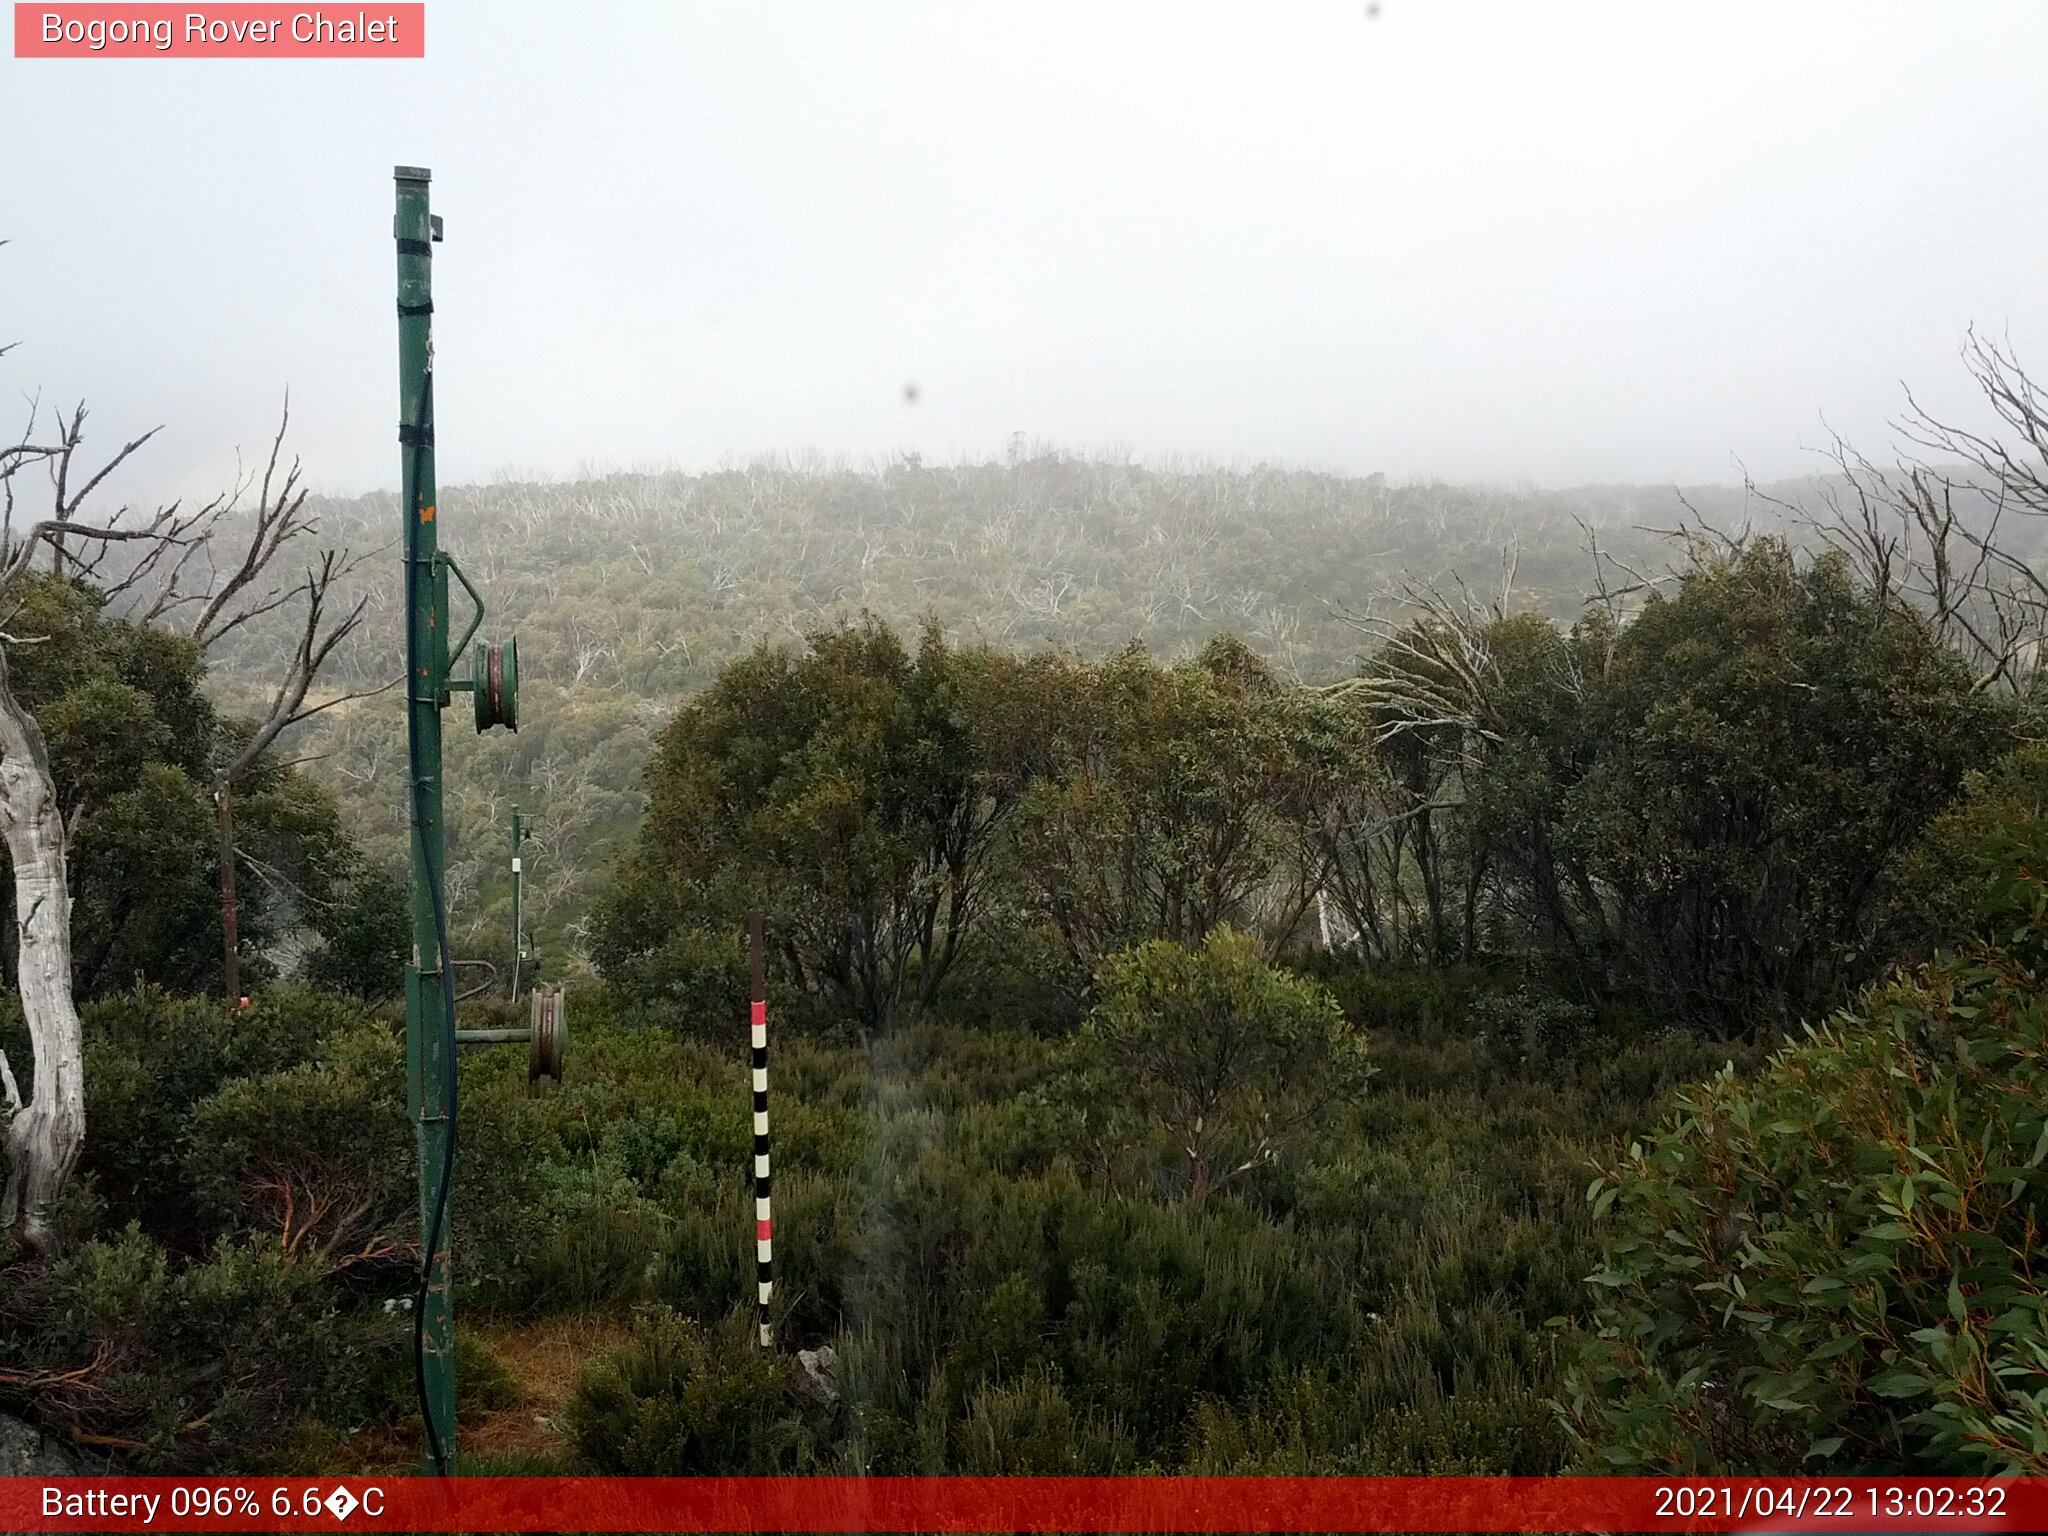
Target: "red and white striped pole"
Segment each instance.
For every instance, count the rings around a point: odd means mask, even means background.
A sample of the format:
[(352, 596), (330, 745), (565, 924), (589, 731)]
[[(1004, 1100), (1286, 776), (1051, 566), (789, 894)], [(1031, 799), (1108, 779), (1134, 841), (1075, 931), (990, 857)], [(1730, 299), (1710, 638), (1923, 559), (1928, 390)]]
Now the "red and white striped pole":
[(767, 1090), (767, 1049), (764, 930), (762, 913), (757, 909), (748, 913), (752, 986), (751, 1019), (751, 1068), (752, 1072), (759, 1343), (764, 1350), (773, 1346), (770, 1312), (773, 1284), (770, 1147)]

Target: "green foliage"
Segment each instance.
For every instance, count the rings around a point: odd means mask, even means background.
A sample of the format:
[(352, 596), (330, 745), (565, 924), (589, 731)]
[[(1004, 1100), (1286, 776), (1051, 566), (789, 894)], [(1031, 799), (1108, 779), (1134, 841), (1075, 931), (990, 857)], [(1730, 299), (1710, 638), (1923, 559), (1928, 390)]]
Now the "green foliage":
[(1876, 989), (1784, 1051), (1751, 1083), (1727, 1074), (1680, 1099), (1674, 1120), (1595, 1181), (1590, 1196), (1612, 1227), (1600, 1271), (1598, 1329), (1573, 1377), (1571, 1405), (1579, 1431), (1599, 1458), (1619, 1470), (1794, 1472), (1813, 1465), (1870, 1471), (1973, 1474), (2048, 1470), (2048, 1300), (2034, 1275), (2033, 1254), (2048, 1193), (2048, 1009), (2043, 1006), (2041, 880), (2029, 874), (2035, 913), (2025, 945), (1929, 968)]
[[(2014, 706), (1975, 686), (1968, 668), (1916, 612), (1860, 584), (1837, 556), (1804, 561), (1780, 539), (1760, 538), (1728, 557), (1697, 555), (1670, 595), (1654, 594), (1625, 626), (1596, 606), (1568, 631), (1532, 615), (1484, 618), (1438, 611), (1394, 637), (1355, 690), (1376, 711), (1399, 798), (1368, 868), (1378, 904), (1398, 909), (1419, 889), (1436, 955), (1447, 952), (1455, 900), (1459, 953), (1521, 949), (1576, 977), (1590, 1001), (1619, 990), (1656, 1012), (1707, 1027), (1771, 1033), (1839, 999), (1886, 963), (1886, 883), (1900, 855), (1946, 803), (1968, 769), (1997, 751), (2019, 718)], [(1389, 924), (1341, 886), (1354, 926), (1369, 937)], [(1439, 817), (1435, 805), (1462, 799), (1456, 818)]]
[(217, 999), (179, 997), (160, 989), (147, 987), (88, 1003), (83, 1015), (87, 1124), (80, 1169), (94, 1178), (114, 1220), (140, 1219), (153, 1235), (183, 1245), (205, 1228), (186, 1177), (187, 1127), (196, 1105), (235, 1080), (276, 1074), (311, 1058), (327, 1039), (360, 1023), (361, 1013), (340, 1000), (293, 988), (266, 993), (248, 1009), (232, 1009)]
[[(1088, 1178), (1056, 1097), (1069, 1044), (1029, 1030), (908, 1023), (864, 1050), (793, 1037), (774, 1056), (779, 1366), (752, 1350), (753, 1256), (746, 1059), (739, 1019), (723, 1047), (613, 1026), (583, 1003), (569, 1081), (528, 1096), (522, 1050), (503, 1046), (465, 1054), (454, 1244), (460, 1306), (467, 1317), (650, 1308), (635, 1347), (584, 1385), (573, 1420), (592, 1467), (641, 1470), (1104, 1471), (1553, 1470), (1559, 1434), (1528, 1407), (1556, 1394), (1562, 1333), (1544, 1320), (1579, 1314), (1592, 1253), (1580, 1171), (1588, 1150), (1700, 1061), (1672, 1043), (1572, 1062), (1571, 1075), (1501, 1065), (1473, 1043), (1463, 1001), (1431, 1032), (1376, 1031), (1384, 1078), (1370, 1096), (1335, 1098), (1287, 1152), (1195, 1203), (1124, 1192)], [(145, 992), (97, 1003), (89, 1093), (129, 1082), (121, 1109), (161, 1153), (124, 1161), (100, 1146), (87, 1184), (118, 1223), (133, 1211), (143, 1228), (85, 1237), (108, 1301), (75, 1327), (50, 1321), (86, 1281), (19, 1258), (0, 1272), (2, 1370), (65, 1374), (106, 1351), (146, 1350), (150, 1367), (105, 1396), (40, 1389), (21, 1405), (47, 1420), (135, 1442), (138, 1466), (319, 1466), (352, 1425), (408, 1420), (404, 1314), (383, 1304), (409, 1293), (416, 1229), (398, 1047), (387, 1029), (344, 1001), (283, 991), (244, 1013)], [(287, 1358), (248, 1407), (211, 1374), (224, 1317), (258, 1328), (283, 1305), (300, 1309), (280, 1337), (335, 1374), (331, 1393)], [(1263, 966), (1241, 937), (1226, 933), (1167, 969), (1237, 979), (1257, 1005), (1317, 1030), (1334, 1027), (1321, 989)], [(788, 1352), (829, 1343), (839, 1351), (837, 1410), (793, 1373)], [(233, 1444), (195, 1427), (218, 1399), (247, 1436)], [(1393, 989), (1335, 976), (1348, 995), (1393, 997)], [(228, 1300), (183, 1277), (218, 1268)]]
[(945, 1017), (964, 1026), (1007, 1032), (1026, 1031), (1052, 1039), (1072, 1035), (1083, 1017), (1090, 973), (1077, 964), (1055, 930), (1014, 907), (985, 920), (975, 943), (966, 948), (947, 985)]
[(307, 977), (314, 985), (368, 1002), (381, 1001), (398, 995), (403, 989), (403, 967), (410, 948), (410, 911), (407, 884), (358, 856), (347, 860), (332, 883), (329, 901), (314, 915), (314, 927), (324, 941), (308, 962)]
[(37, 1403), (43, 1418), (116, 1447), (138, 1468), (163, 1471), (249, 1462), (283, 1440), (299, 1416), (315, 1408), (343, 1427), (388, 1414), (401, 1398), (406, 1330), (400, 1321), (350, 1303), (331, 1288), (325, 1266), (264, 1239), (221, 1244), (201, 1262), (179, 1265), (134, 1225), (43, 1268), (15, 1267), (0, 1301), (0, 1362), (18, 1377), (55, 1379)]
[[(1580, 518), (1599, 528), (1603, 548), (1635, 564), (1659, 562), (1661, 541), (1641, 529), (1682, 515), (1670, 487), (1580, 488), (1566, 493), (1411, 484), (1274, 467), (1154, 466), (1034, 450), (1001, 462), (824, 468), (772, 458), (703, 474), (625, 473), (581, 480), (442, 486), (442, 503), (471, 563), (490, 572), (493, 608), (518, 616), (527, 696), (521, 732), (479, 739), (464, 748), (474, 770), (450, 777), (451, 884), (477, 895), (452, 915), (464, 953), (499, 954), (510, 904), (504, 856), (508, 793), (536, 817), (526, 908), (549, 967), (587, 966), (586, 924), (613, 868), (638, 839), (652, 738), (677, 709), (766, 639), (782, 644), (869, 610), (903, 634), (934, 618), (952, 636), (1022, 654), (1050, 648), (1103, 659), (1137, 638), (1162, 659), (1189, 658), (1218, 633), (1239, 632), (1284, 676), (1322, 684), (1349, 674), (1361, 646), (1351, 615), (1379, 610), (1391, 560), (1408, 569), (1487, 575), (1498, 568), (1501, 529), (1515, 530), (1518, 590), (1552, 613), (1573, 612), (1585, 577)], [(348, 823), (381, 867), (405, 866), (403, 715), (384, 698), (341, 705), (308, 724), (305, 747), (348, 808)], [(215, 686), (224, 700), (252, 711), (284, 634), (284, 622), (255, 624), (217, 649)], [(338, 546), (376, 548), (399, 523), (391, 494), (308, 503)], [(336, 685), (373, 687), (387, 679), (388, 633), (373, 623), (346, 641), (329, 666)], [(1687, 494), (1706, 515), (1739, 522), (1745, 511), (1739, 491), (1704, 486)], [(396, 562), (373, 562), (367, 573), (388, 612), (398, 575)]]
[[(217, 972), (220, 952), (218, 865), (210, 835), (213, 819), (205, 788), (216, 717), (200, 690), (202, 663), (196, 645), (105, 616), (98, 592), (80, 583), (40, 575), (25, 580), (10, 631), (44, 641), (11, 648), (8, 673), (16, 696), (36, 717), (44, 733), (62, 814), (75, 826), (71, 855), (74, 966), (82, 990), (126, 985), (139, 976), (187, 987)], [(12, 909), (11, 885), (0, 897)]]
[(1469, 1015), (1480, 1040), (1499, 1058), (1521, 1068), (1554, 1066), (1584, 1047), (1595, 1025), (1595, 1009), (1523, 985), (1511, 993), (1488, 993), (1474, 1000)]
[[(1537, 1409), (1554, 1390), (1559, 1336), (1542, 1320), (1580, 1309), (1588, 1223), (1578, 1192), (1586, 1145), (1639, 1110), (1631, 1080), (1661, 1091), (1670, 1074), (1646, 1071), (1581, 1091), (1504, 1078), (1479, 1054), (1460, 1061), (1434, 1046), (1391, 1045), (1426, 1089), (1334, 1105), (1291, 1155), (1197, 1204), (1129, 1196), (1081, 1177), (1064, 1122), (1044, 1109), (1062, 1066), (1060, 1046), (1024, 1033), (909, 1025), (866, 1052), (795, 1042), (776, 1056), (778, 1334), (787, 1348), (834, 1344), (848, 1415), (817, 1441), (821, 1466), (882, 1472), (1160, 1470), (1228, 1464), (1227, 1441), (1203, 1442), (1203, 1425), (1255, 1420), (1268, 1389), (1298, 1373), (1335, 1373), (1349, 1404), (1314, 1445), (1312, 1471), (1348, 1465), (1342, 1440), (1352, 1423), (1407, 1426), (1378, 1452), (1388, 1469), (1468, 1467), (1450, 1456), (1462, 1426), (1501, 1406), (1484, 1455), (1505, 1471), (1555, 1468), (1560, 1432)], [(719, 1317), (752, 1301), (747, 1186), (670, 1155), (658, 1184), (672, 1221), (655, 1294), (686, 1316)], [(744, 1079), (737, 1055), (723, 1077), (729, 1123), (744, 1135)], [(630, 1068), (633, 1078), (692, 1052), (666, 1044)], [(603, 1074), (629, 1069), (623, 1041), (605, 1041)], [(610, 1130), (595, 1143), (599, 1157), (623, 1145)]]
[(685, 1038), (711, 1038), (730, 1030), (734, 1018), (744, 1017), (749, 993), (744, 925), (730, 921), (718, 929), (681, 920), (674, 886), (657, 852), (643, 845), (623, 863), (598, 914), (592, 951), (618, 1006), (640, 1005), (649, 1020)]
[(1354, 709), (1281, 684), (1267, 665), (1234, 637), (1220, 635), (1189, 663), (1166, 668), (1134, 645), (1097, 667), (1071, 663), (1061, 670), (1050, 759), (1027, 796), (1015, 861), (1027, 897), (1064, 940), (1074, 964), (1087, 969), (1115, 950), (1156, 937), (1191, 944), (1226, 922), (1260, 934), (1275, 949), (1293, 937), (1309, 911), (1323, 867), (1314, 830), (1348, 806), (1377, 771), (1364, 721)]
[(1512, 1388), (1495, 1395), (1470, 1391), (1389, 1410), (1356, 1381), (1306, 1371), (1280, 1379), (1241, 1411), (1216, 1402), (1204, 1405), (1198, 1416), (1197, 1447), (1190, 1469), (1198, 1475), (1539, 1476), (1555, 1472), (1564, 1454), (1563, 1436), (1550, 1405), (1537, 1393)]
[[(503, 781), (537, 784), (532, 910), (561, 957), (608, 850), (626, 845), (588, 935), (607, 985), (579, 995), (569, 1082), (528, 1093), (520, 1048), (465, 1053), (453, 1248), (464, 1314), (632, 1313), (633, 1343), (586, 1373), (568, 1418), (585, 1463), (612, 1472), (1549, 1473), (1569, 1455), (1560, 1393), (1584, 1442), (1625, 1468), (2039, 1470), (2048, 1370), (2041, 1297), (2019, 1276), (2041, 1201), (2040, 1011), (2043, 758), (2022, 752), (1944, 803), (2014, 724), (1911, 615), (1770, 541), (1697, 565), (1637, 619), (1434, 611), (1397, 630), (1356, 687), (1324, 695), (1281, 679), (1339, 675), (1356, 641), (1335, 622), (1297, 632), (1288, 611), (1363, 585), (1371, 561), (1329, 558), (1418, 494), (1308, 476), (1184, 477), (1045, 459), (987, 471), (623, 477), (591, 489), (640, 576), (575, 558), (581, 508), (499, 520), (534, 619), (529, 731), (488, 744), (451, 799), (469, 937), (503, 949)], [(213, 714), (189, 649), (107, 619), (82, 589), (46, 583), (31, 617), (67, 642), (19, 653), (78, 819), (80, 933), (91, 941), (86, 1170), (64, 1215), (68, 1259), (0, 1258), (0, 1395), (54, 1424), (112, 1438), (138, 1466), (276, 1465), (361, 1423), (406, 1415), (403, 1312), (419, 1234), (396, 1032), (357, 1005), (285, 987), (242, 1014), (123, 983), (135, 974), (204, 986), (219, 950), (208, 769), (238, 729)], [(321, 721), (373, 850), (355, 853), (333, 803), (290, 769), (264, 762), (239, 788), (254, 946), (313, 937), (308, 973), (361, 1001), (389, 996), (403, 955), (403, 895), (376, 862), (403, 853), (392, 713), (342, 707)], [(755, 1351), (741, 912), (767, 906), (773, 947), (779, 1355)], [(1965, 955), (1893, 984), (1748, 1079), (1757, 1051), (1700, 1038), (1721, 1026), (1765, 1035), (1890, 960), (1895, 934)], [(843, 618), (849, 536), (910, 585), (875, 604), (918, 636)], [(1582, 1199), (1587, 1158), (1723, 1062), (1736, 1063)], [(1507, 502), (1443, 495), (1433, 535), (1453, 569)], [(787, 1356), (831, 1343), (837, 1401)], [(1019, 560), (1045, 528), (1066, 529), (1094, 572), (1056, 545)], [(1158, 655), (1127, 643), (1141, 586)], [(1597, 1220), (1619, 1228), (1591, 1302)], [(469, 1357), (464, 1378), (504, 1402), (508, 1383)], [(637, 830), (643, 744), (665, 717)], [(1040, 650), (948, 642), (941, 626)], [(692, 529), (684, 565), (654, 532)]]
[(1395, 1031), (1403, 1038), (1437, 1043), (1468, 1034), (1468, 1014), (1473, 1001), (1494, 986), (1508, 984), (1485, 972), (1468, 968), (1362, 965), (1342, 953), (1312, 952), (1288, 958), (1290, 967), (1328, 987), (1348, 1017), (1375, 1028)]
[[(280, 989), (245, 1009), (147, 991), (106, 999), (88, 1010), (87, 1096), (92, 1107), (83, 1162), (116, 1219), (134, 1217), (150, 1235), (187, 1254), (219, 1239), (266, 1235), (295, 1255), (402, 1291), (416, 1262), (415, 1140), (405, 1113), (405, 1063), (399, 1036), (353, 1002), (303, 989)], [(453, 1217), (470, 1297), (497, 1297), (529, 1284), (540, 1251), (583, 1206), (552, 1206), (543, 1196), (546, 1138), (541, 1107), (526, 1096), (523, 1051), (501, 1051), (465, 1057)]]
[(411, 1137), (405, 1114), (404, 1048), (382, 1024), (366, 1021), (322, 1041), (317, 1058), (274, 1072), (235, 1078), (193, 1107), (185, 1128), (186, 1153), (182, 1184), (212, 1229), (269, 1233), (291, 1252), (317, 1253), (331, 1269), (381, 1260), (402, 1271), (404, 1235), (415, 1218), (413, 1170), (405, 1154)]
[(952, 1427), (950, 1464), (961, 1475), (1099, 1476), (1125, 1474), (1138, 1469), (1139, 1453), (1131, 1435), (1114, 1416), (1076, 1408), (1054, 1374), (1040, 1367), (1018, 1377), (980, 1387), (968, 1396), (963, 1416)]
[(679, 1029), (738, 1006), (734, 915), (750, 902), (767, 903), (782, 978), (820, 991), (865, 1031), (880, 1026), (904, 996), (929, 1009), (944, 978), (965, 958), (984, 984), (1016, 966), (1007, 956), (1058, 943), (1032, 970), (1033, 1007), (1071, 1020), (1082, 980), (1105, 953), (1154, 936), (1195, 943), (1221, 922), (1251, 925), (1276, 949), (1303, 926), (1323, 864), (1314, 829), (1340, 813), (1374, 769), (1363, 723), (1352, 709), (1284, 686), (1241, 642), (1219, 637), (1193, 663), (1165, 668), (1134, 647), (1098, 667), (1055, 652), (1018, 661), (981, 648), (954, 650), (928, 628), (914, 658), (890, 632), (873, 623), (813, 636), (806, 657), (765, 648), (733, 666), (669, 728), (652, 772), (649, 830), (602, 906), (595, 953), (613, 983), (668, 1008)]
[(568, 1409), (568, 1423), (582, 1456), (598, 1471), (613, 1474), (680, 1476), (709, 1474), (767, 1476), (794, 1475), (814, 1470), (817, 1459), (813, 1419), (795, 1393), (789, 1359), (754, 1348), (745, 1317), (738, 1312), (711, 1329), (669, 1311), (655, 1311), (640, 1318), (631, 1348), (620, 1357), (602, 1358), (587, 1370)]
[[(32, 576), (24, 581), (11, 632), (46, 640), (10, 650), (9, 675), (17, 698), (34, 713), (45, 737), (62, 812), (73, 829), (68, 854), (73, 893), (73, 954), (76, 988), (88, 996), (149, 982), (187, 991), (219, 984), (223, 953), (217, 813), (212, 794), (214, 767), (243, 736), (243, 728), (220, 715), (204, 694), (205, 658), (190, 639), (110, 616), (98, 591), (75, 581)], [(241, 876), (237, 931), (248, 975), (264, 976), (277, 940), (303, 929), (363, 950), (368, 935), (346, 933), (370, 881), (331, 794), (294, 770), (266, 756), (237, 785), (235, 812)], [(374, 960), (358, 955), (352, 980), (383, 968), (389, 939)], [(11, 910), (12, 888), (0, 889), (0, 904)], [(11, 979), (12, 950), (0, 952)]]
[[(689, 1014), (729, 1007), (729, 935), (748, 900), (769, 899), (785, 978), (822, 989), (863, 1028), (875, 1028), (906, 994), (928, 1008), (941, 978), (980, 938), (1014, 947), (1029, 925), (1058, 938), (1069, 977), (1146, 938), (1194, 943), (1222, 923), (1258, 934), (1271, 956), (1316, 935), (1387, 960), (1436, 962), (1506, 949), (1573, 983), (1596, 1014), (1619, 999), (1709, 1029), (1773, 1032), (1872, 974), (1888, 959), (1887, 891), (1900, 855), (2019, 716), (1982, 689), (1916, 613), (1861, 587), (1837, 558), (1801, 562), (1784, 543), (1763, 538), (1725, 559), (1702, 558), (1626, 626), (1596, 607), (1568, 631), (1535, 614), (1464, 619), (1445, 609), (1396, 632), (1356, 687), (1328, 696), (1286, 686), (1239, 640), (1216, 637), (1194, 661), (1165, 667), (1134, 646), (1097, 665), (1055, 652), (1020, 661), (948, 647), (929, 629), (915, 658), (878, 622), (815, 635), (808, 656), (758, 649), (675, 719), (655, 767), (648, 838), (621, 874), (600, 927), (599, 953), (614, 977)], [(1588, 1030), (1557, 1013), (1543, 1025), (1551, 1047)]]
[(723, 919), (729, 933), (747, 904), (765, 905), (777, 940), (778, 964), (800, 990), (820, 989), (865, 1032), (887, 1026), (903, 997), (928, 1008), (981, 910), (991, 840), (1019, 794), (1020, 721), (1032, 690), (1029, 669), (986, 649), (955, 650), (929, 628), (913, 656), (890, 630), (871, 620), (813, 634), (802, 657), (764, 645), (728, 669), (706, 696), (684, 708), (664, 734), (649, 776), (651, 801), (644, 843), (601, 921), (600, 951), (688, 1003), (723, 978), (709, 961), (717, 936), (681, 937), (676, 930)]
[[(215, 849), (215, 819), (202, 783), (174, 764), (152, 762), (141, 764), (127, 787), (94, 803), (81, 819), (70, 851), (79, 896), (73, 907), (74, 970), (82, 993), (154, 980), (175, 986), (196, 986), (218, 975), (221, 955), (219, 864)], [(254, 939), (260, 943), (265, 928), (259, 915)]]
[(1217, 1187), (1276, 1161), (1333, 1104), (1357, 1096), (1370, 1073), (1364, 1040), (1344, 1017), (1333, 997), (1316, 983), (1264, 965), (1256, 941), (1228, 927), (1217, 927), (1193, 950), (1159, 939), (1105, 960), (1095, 977), (1098, 1000), (1085, 1023), (1078, 1049), (1078, 1096), (1097, 1123), (1082, 1130), (1108, 1140), (1130, 1134), (1121, 1123), (1135, 1116), (1162, 1130), (1184, 1160), (1187, 1194), (1198, 1203)]
[(1614, 891), (1627, 921), (1617, 937), (1630, 976), (1689, 1015), (1795, 1020), (1870, 972), (1884, 877), (1891, 863), (1947, 801), (1968, 768), (1994, 753), (2010, 716), (1915, 614), (1857, 587), (1844, 564), (1828, 557), (1801, 569), (1784, 545), (1763, 540), (1730, 563), (1697, 568), (1672, 600), (1653, 600), (1620, 635), (1593, 720), (1613, 743), (1570, 794), (1564, 816), (1582, 840), (1591, 877)]
[(523, 1401), (522, 1384), (493, 1351), (468, 1331), (459, 1329), (454, 1334), (453, 1355), (455, 1377), (460, 1384), (461, 1406), (469, 1412), (500, 1410), (515, 1407)]
[(526, 1310), (580, 1310), (636, 1301), (644, 1296), (664, 1245), (667, 1221), (659, 1205), (642, 1197), (635, 1182), (610, 1158), (587, 1163), (544, 1162), (537, 1170), (530, 1198), (547, 1216), (546, 1228), (515, 1270), (497, 1274), (496, 1295)]
[(1893, 903), (1902, 944), (1923, 949), (1968, 947), (1972, 942), (2028, 944), (2034, 912), (2034, 891), (2013, 875), (2017, 869), (2048, 867), (2048, 743), (2028, 742), (1987, 768), (1967, 775), (1957, 800), (1933, 821), (1899, 866)]

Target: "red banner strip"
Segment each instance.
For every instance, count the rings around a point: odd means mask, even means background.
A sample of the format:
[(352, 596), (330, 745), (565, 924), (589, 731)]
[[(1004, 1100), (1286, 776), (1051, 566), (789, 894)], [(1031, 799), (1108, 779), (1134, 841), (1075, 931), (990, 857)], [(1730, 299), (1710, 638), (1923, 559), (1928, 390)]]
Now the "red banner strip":
[(16, 58), (424, 58), (425, 4), (372, 0), (359, 4), (301, 5), (266, 3), (195, 4), (21, 3), (14, 4), (14, 50)]
[(1689, 1532), (2012, 1532), (2048, 1530), (2048, 1480), (1496, 1478), (1017, 1478), (686, 1478), (0, 1479), (0, 1529), (21, 1532), (97, 1531), (738, 1532)]

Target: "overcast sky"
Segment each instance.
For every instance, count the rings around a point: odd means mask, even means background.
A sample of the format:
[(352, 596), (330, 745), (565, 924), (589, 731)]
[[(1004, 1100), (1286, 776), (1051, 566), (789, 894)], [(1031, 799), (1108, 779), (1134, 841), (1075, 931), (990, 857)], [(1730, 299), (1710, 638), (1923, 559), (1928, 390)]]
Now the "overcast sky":
[(769, 451), (988, 458), (1017, 431), (1064, 447), (1473, 479), (1692, 481), (1797, 472), (1828, 421), (1875, 441), (1908, 380), (1932, 403), (1961, 410), (1971, 397), (1955, 353), (1968, 324), (2000, 330), (2048, 370), (2048, 5), (1490, 4), (1419, 0), (1190, 3), (472, 4), (430, 0), (425, 61), (0, 61), (0, 327), (6, 388), (90, 400), (102, 441), (162, 421), (167, 430), (120, 489), (135, 498), (202, 487), (262, 441), (286, 385), (313, 483), (346, 493), (396, 482), (391, 166), (427, 164), (448, 235), (435, 264), (442, 480), (669, 463), (691, 469)]

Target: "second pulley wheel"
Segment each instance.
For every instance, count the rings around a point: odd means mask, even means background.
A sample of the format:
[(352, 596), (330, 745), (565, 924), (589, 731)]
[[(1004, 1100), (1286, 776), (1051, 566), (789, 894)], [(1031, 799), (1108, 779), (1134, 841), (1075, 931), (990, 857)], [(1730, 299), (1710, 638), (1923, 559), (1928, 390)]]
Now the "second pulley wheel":
[(518, 670), (517, 645), (515, 636), (501, 643), (485, 644), (472, 654), (472, 687), (477, 731), (481, 733), (499, 725), (517, 731), (517, 692)]
[(561, 1082), (568, 1030), (565, 1005), (565, 992), (561, 989), (540, 988), (530, 994), (530, 1039), (529, 1084), (546, 1077)]

